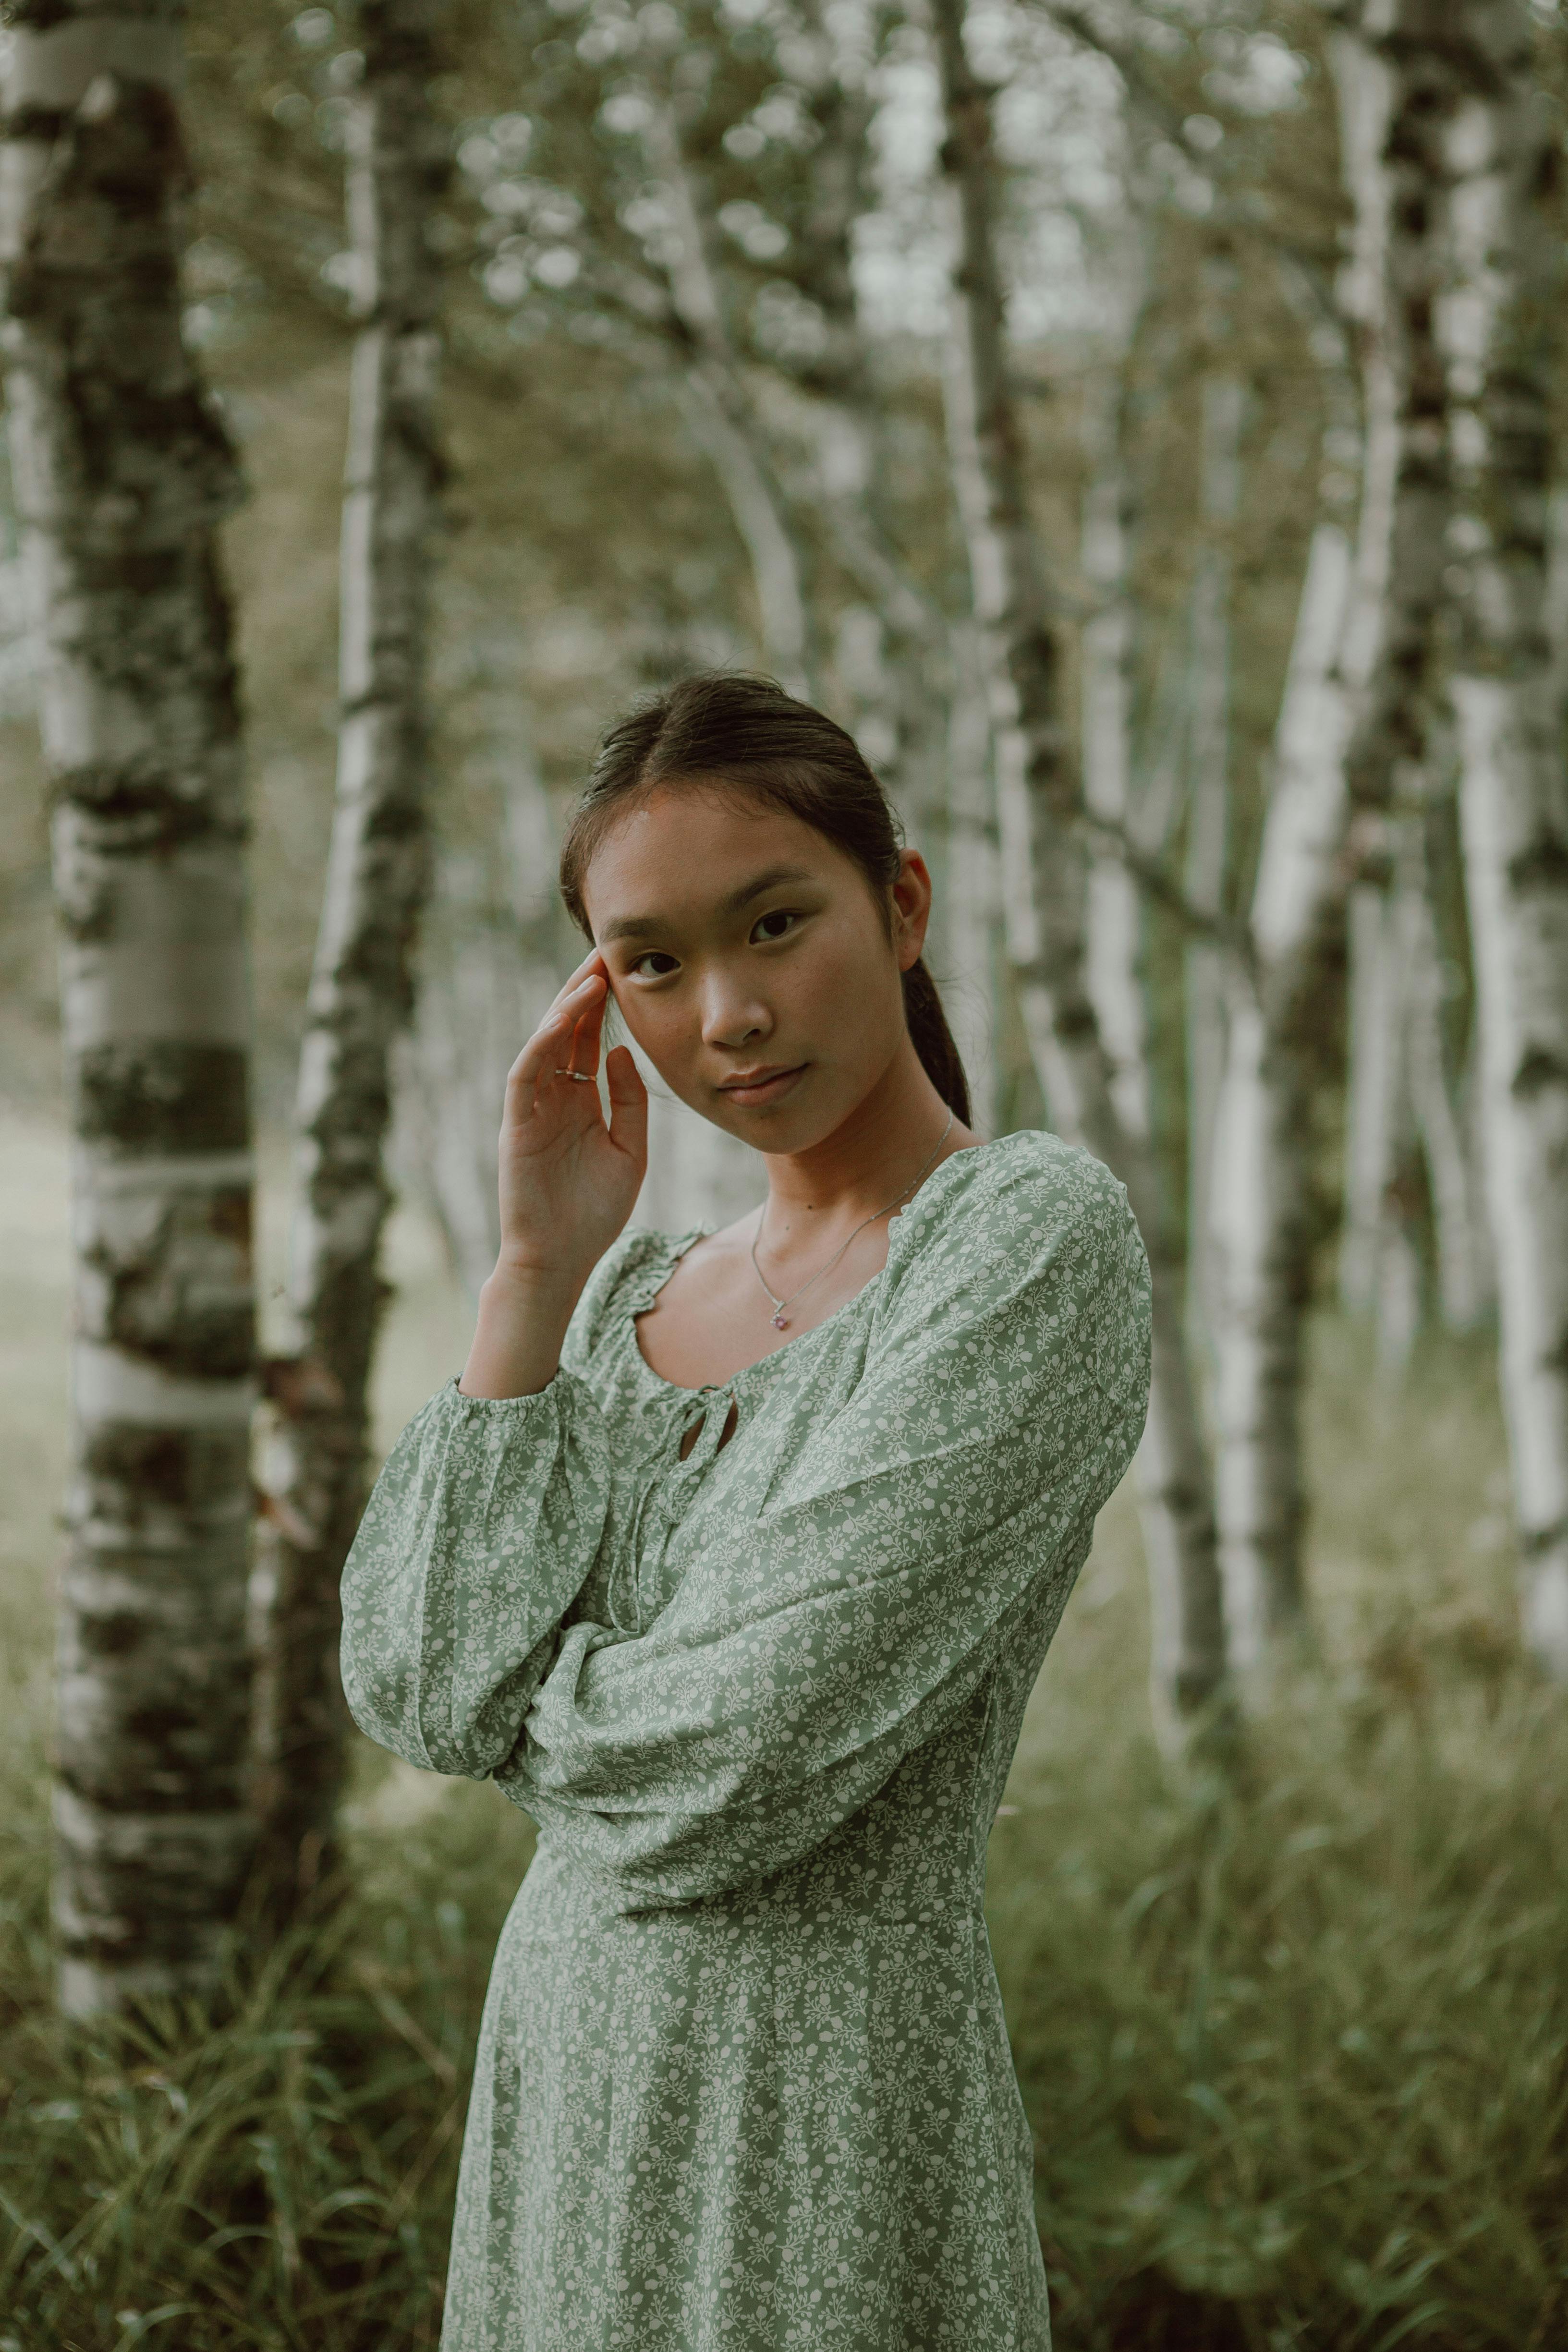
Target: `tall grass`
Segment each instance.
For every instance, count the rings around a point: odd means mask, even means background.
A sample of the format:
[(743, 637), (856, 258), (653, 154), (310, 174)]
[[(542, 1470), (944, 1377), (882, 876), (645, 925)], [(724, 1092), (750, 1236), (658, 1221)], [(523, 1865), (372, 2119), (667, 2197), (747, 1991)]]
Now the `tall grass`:
[[(1147, 1738), (1142, 1578), (1127, 1500), (1114, 1503), (1033, 1702), (992, 1853), (988, 1916), (1038, 2153), (1039, 2214), (1062, 2352), (1532, 2347), (1568, 2346), (1568, 1706), (1521, 1662), (1514, 1635), (1497, 1423), (1485, 1350), (1434, 1344), (1401, 1391), (1380, 1391), (1355, 1336), (1325, 1322), (1314, 1349), (1312, 1570), (1320, 1643), (1228, 1778), (1167, 1773)], [(220, 2000), (68, 2028), (49, 2008), (44, 1748), (48, 1672), (39, 1596), (54, 1548), (61, 1420), (59, 1236), (34, 1234), (0, 1333), (0, 1472), (14, 1507), (0, 1540), (0, 1632), (6, 1646), (0, 1876), (0, 2352), (420, 2352), (435, 2344), (464, 2090), (491, 1945), (529, 1852), (528, 1825), (490, 1790), (434, 1781), (360, 1749), (349, 1821), (352, 1892), (279, 1948), (239, 1946)], [(388, 1435), (447, 1371), (462, 1325), (416, 1232), (405, 1227), (381, 1400)]]

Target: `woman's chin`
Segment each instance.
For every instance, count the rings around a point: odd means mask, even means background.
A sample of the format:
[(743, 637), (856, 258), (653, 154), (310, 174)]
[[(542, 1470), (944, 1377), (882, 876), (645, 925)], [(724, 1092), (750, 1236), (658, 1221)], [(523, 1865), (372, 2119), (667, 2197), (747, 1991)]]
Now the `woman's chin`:
[(705, 1113), (709, 1120), (749, 1145), (768, 1153), (797, 1153), (814, 1149), (834, 1132), (845, 1116), (843, 1109), (825, 1106), (817, 1072), (809, 1064), (763, 1091), (742, 1090), (738, 1097), (729, 1090), (711, 1090)]

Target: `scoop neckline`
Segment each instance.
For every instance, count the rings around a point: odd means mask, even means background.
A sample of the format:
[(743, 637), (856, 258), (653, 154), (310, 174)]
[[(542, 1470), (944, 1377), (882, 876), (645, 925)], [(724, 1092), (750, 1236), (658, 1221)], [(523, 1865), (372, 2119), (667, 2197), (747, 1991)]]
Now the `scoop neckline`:
[[(889, 1222), (889, 1257), (860, 1288), (818, 1324), (737, 1370), (723, 1381), (689, 1388), (658, 1374), (642, 1353), (637, 1329), (637, 1317), (649, 1307), (687, 1251), (719, 1228), (702, 1223), (676, 1234), (658, 1234), (662, 1246), (648, 1256), (644, 1280), (623, 1312), (632, 1353), (642, 1372), (654, 1387), (685, 1398), (703, 1397), (730, 1390), (745, 1375), (771, 1365), (858, 1307), (877, 1289), (890, 1265), (899, 1226), (950, 1167), (1042, 1130), (1022, 1129), (973, 1146), (962, 1146), (940, 1163)], [(645, 1276), (656, 1271), (658, 1277), (649, 1286)]]

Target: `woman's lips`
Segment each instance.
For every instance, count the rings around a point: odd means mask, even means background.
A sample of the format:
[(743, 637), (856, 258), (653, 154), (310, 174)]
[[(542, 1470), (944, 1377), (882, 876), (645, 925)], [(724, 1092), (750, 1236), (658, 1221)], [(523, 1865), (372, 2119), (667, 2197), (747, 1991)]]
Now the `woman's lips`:
[(803, 1074), (805, 1065), (783, 1071), (772, 1077), (749, 1086), (725, 1086), (720, 1089), (731, 1101), (746, 1105), (770, 1102), (781, 1096)]

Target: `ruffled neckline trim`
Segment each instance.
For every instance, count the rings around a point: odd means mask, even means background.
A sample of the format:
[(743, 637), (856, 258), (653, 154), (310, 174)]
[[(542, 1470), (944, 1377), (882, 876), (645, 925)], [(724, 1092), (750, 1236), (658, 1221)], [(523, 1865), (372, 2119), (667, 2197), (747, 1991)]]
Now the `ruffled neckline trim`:
[(656, 1228), (638, 1229), (638, 1239), (647, 1243), (637, 1274), (622, 1299), (615, 1318), (636, 1367), (650, 1389), (687, 1399), (731, 1390), (739, 1381), (775, 1366), (785, 1356), (879, 1297), (888, 1276), (917, 1236), (942, 1213), (956, 1186), (950, 1171), (960, 1170), (963, 1181), (959, 1192), (984, 1180), (993, 1167), (1043, 1140), (1060, 1150), (1060, 1140), (1047, 1130), (1023, 1129), (951, 1154), (926, 1178), (910, 1202), (889, 1222), (888, 1260), (848, 1300), (797, 1338), (740, 1368), (726, 1380), (692, 1390), (666, 1380), (649, 1366), (637, 1341), (636, 1318), (650, 1307), (686, 1250), (718, 1227), (702, 1223), (673, 1234)]

